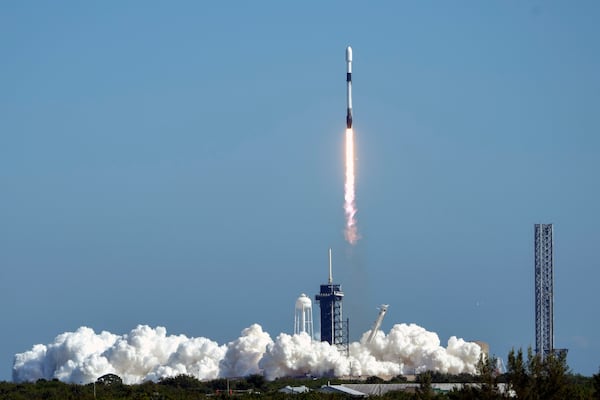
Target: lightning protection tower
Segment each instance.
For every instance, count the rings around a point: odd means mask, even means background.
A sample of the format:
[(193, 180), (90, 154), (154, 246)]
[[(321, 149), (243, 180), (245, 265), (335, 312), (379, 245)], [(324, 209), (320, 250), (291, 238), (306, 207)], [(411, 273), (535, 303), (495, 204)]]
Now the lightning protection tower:
[(331, 344), (345, 348), (348, 344), (348, 322), (344, 322), (342, 314), (342, 302), (344, 295), (339, 284), (334, 284), (332, 278), (332, 268), (331, 249), (329, 249), (329, 276), (328, 283), (320, 285), (320, 293), (315, 296), (316, 301), (318, 301), (320, 306), (320, 319), (321, 341), (326, 341)]
[(307, 333), (310, 336), (311, 340), (314, 339), (313, 325), (312, 308), (312, 303), (309, 297), (308, 297), (303, 292), (296, 301), (295, 306), (295, 315), (294, 330), (294, 334), (299, 334), (303, 332)]
[(553, 224), (534, 224), (535, 257), (535, 326), (536, 334), (535, 339), (536, 353), (543, 359), (554, 350), (553, 315), (553, 270), (554, 266), (553, 251)]

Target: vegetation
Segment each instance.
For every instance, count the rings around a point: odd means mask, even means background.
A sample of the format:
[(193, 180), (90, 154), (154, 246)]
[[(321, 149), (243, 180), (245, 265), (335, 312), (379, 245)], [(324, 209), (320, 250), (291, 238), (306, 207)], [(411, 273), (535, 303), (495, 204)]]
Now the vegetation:
[[(581, 400), (600, 400), (600, 370), (592, 378), (570, 373), (566, 360), (566, 355), (561, 353), (548, 355), (543, 361), (528, 348), (526, 358), (521, 349), (509, 352), (506, 373), (500, 376), (495, 369), (496, 361), (493, 357), (479, 360), (478, 375), (465, 374), (455, 375), (427, 372), (419, 375), (416, 382), (418, 386), (411, 391), (388, 392), (376, 397), (393, 400), (416, 400), (420, 399), (443, 400), (475, 399), (480, 400), (507, 399), (510, 394), (519, 399), (532, 400), (570, 399)], [(94, 383), (85, 385), (69, 384), (54, 380), (40, 380), (34, 383), (22, 383), (0, 382), (0, 399), (22, 400), (49, 400), (138, 399), (142, 400), (195, 399), (210, 397), (221, 399), (236, 397), (270, 399), (288, 399), (292, 397), (298, 400), (323, 399), (329, 400), (342, 399), (344, 396), (312, 392), (295, 395), (279, 393), (278, 390), (286, 386), (306, 386), (314, 390), (328, 383), (341, 384), (350, 382), (329, 378), (282, 378), (268, 383), (262, 375), (252, 375), (244, 378), (224, 379), (203, 382), (186, 375), (164, 378), (157, 382), (147, 382), (135, 385), (124, 385), (120, 376), (108, 374), (101, 377)], [(434, 383), (465, 383), (461, 388), (445, 393), (435, 390)], [(398, 376), (385, 383), (395, 383), (406, 382), (406, 377)], [(384, 383), (379, 377), (368, 377), (366, 383)], [(501, 390), (501, 383), (509, 392)]]

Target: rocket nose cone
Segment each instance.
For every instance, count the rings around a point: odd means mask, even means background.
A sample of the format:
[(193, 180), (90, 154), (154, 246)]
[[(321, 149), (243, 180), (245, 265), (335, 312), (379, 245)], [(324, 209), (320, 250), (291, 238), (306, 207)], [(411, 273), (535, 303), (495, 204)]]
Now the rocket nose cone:
[(348, 62), (352, 62), (352, 50), (351, 46), (348, 46), (346, 49), (346, 61)]

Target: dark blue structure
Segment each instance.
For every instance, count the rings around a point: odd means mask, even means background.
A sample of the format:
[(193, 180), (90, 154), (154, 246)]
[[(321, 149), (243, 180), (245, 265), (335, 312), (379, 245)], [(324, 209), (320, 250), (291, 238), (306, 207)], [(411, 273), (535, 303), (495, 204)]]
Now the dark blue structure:
[(348, 355), (349, 353), (349, 320), (344, 321), (342, 317), (342, 302), (344, 295), (341, 289), (341, 285), (333, 283), (332, 274), (332, 258), (331, 249), (329, 249), (329, 274), (328, 283), (320, 285), (320, 293), (315, 296), (315, 300), (319, 302), (321, 313), (320, 317), (321, 341), (325, 341), (332, 345), (336, 345)]
[(315, 296), (315, 300), (319, 302), (320, 306), (320, 319), (321, 341), (326, 341), (331, 344), (340, 345), (346, 344), (345, 336), (344, 322), (342, 318), (342, 301), (344, 295), (339, 284), (335, 284), (331, 283), (320, 285), (320, 293)]

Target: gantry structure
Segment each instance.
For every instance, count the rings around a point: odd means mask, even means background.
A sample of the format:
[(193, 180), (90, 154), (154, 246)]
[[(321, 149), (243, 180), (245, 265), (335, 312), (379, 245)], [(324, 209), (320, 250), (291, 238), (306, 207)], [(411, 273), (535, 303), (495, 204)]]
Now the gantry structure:
[(535, 348), (536, 354), (540, 356), (542, 360), (549, 354), (554, 351), (553, 307), (554, 298), (553, 295), (554, 279), (553, 224), (534, 224), (535, 260)]
[(332, 345), (336, 345), (342, 349), (347, 351), (349, 340), (349, 322), (343, 320), (342, 307), (342, 303), (344, 295), (340, 284), (333, 283), (332, 273), (331, 250), (329, 248), (329, 276), (328, 283), (320, 285), (320, 292), (315, 296), (315, 300), (319, 302), (320, 308), (320, 335), (321, 341), (325, 341)]

